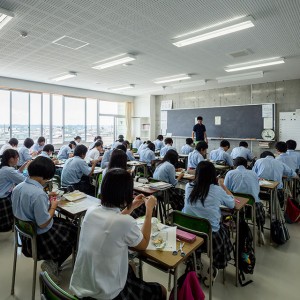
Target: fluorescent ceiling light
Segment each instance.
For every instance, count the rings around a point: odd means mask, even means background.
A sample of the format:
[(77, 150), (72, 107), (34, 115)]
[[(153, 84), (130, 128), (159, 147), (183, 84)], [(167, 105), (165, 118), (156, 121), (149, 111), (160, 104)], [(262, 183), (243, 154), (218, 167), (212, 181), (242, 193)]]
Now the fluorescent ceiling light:
[(129, 84), (131, 85), (127, 85), (116, 87), (110, 88), (110, 90), (117, 91), (123, 90), (130, 89), (134, 88), (136, 86), (133, 84)]
[(136, 57), (130, 54), (125, 53), (117, 56), (112, 57), (104, 60), (99, 61), (95, 64), (98, 64), (92, 67), (92, 68), (101, 70), (107, 68), (122, 64), (124, 64), (137, 59), (136, 58)]
[(185, 82), (173, 85), (172, 84), (173, 89), (179, 89), (184, 88), (195, 87), (202, 86), (206, 84), (206, 80), (197, 80), (195, 81)]
[(273, 58), (265, 59), (261, 60), (253, 61), (245, 63), (233, 65), (230, 65), (223, 69), (227, 72), (232, 72), (249, 69), (256, 68), (273, 65), (281, 64), (285, 62), (284, 59), (284, 58), (279, 57), (275, 57)]
[(7, 10), (0, 8), (0, 29), (6, 25), (14, 16), (15, 15), (11, 12)]
[(259, 78), (263, 78), (263, 71), (256, 71), (258, 72), (253, 72), (240, 74), (225, 76), (220, 77), (216, 78), (218, 82), (218, 83), (222, 83), (239, 81), (253, 79)]
[(77, 75), (77, 73), (75, 72), (69, 72), (67, 73), (62, 73), (58, 75), (55, 77), (51, 78), (51, 80), (56, 81), (56, 82), (64, 80), (78, 76)]
[(158, 78), (154, 80), (154, 83), (159, 84), (163, 83), (174, 82), (184, 80), (190, 79), (191, 77), (190, 75), (186, 74), (178, 74), (180, 75), (176, 75), (167, 77)]
[[(225, 35), (231, 33), (246, 29), (254, 26), (253, 22), (253, 18), (249, 16), (249, 17), (242, 18), (236, 19), (228, 24), (229, 25), (224, 26), (224, 24), (220, 25), (216, 25), (212, 31), (212, 29), (200, 30), (184, 35), (187, 36), (192, 35), (192, 36), (182, 39), (182, 35), (180, 40), (174, 42), (172, 44), (178, 47), (181, 47), (196, 43), (210, 39)], [(199, 31), (201, 31), (201, 34), (199, 34)], [(180, 39), (180, 37), (176, 38)]]

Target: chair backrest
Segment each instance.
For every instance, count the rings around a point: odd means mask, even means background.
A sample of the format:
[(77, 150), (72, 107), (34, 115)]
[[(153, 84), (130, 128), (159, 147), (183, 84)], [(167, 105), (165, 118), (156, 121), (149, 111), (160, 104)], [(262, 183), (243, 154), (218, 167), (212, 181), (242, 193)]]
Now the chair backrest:
[(40, 283), (41, 299), (52, 300), (76, 300), (79, 299), (70, 294), (61, 288), (53, 282), (53, 281), (47, 273), (48, 272), (41, 272), (39, 277)]
[(30, 221), (25, 221), (21, 220), (16, 217), (14, 218), (15, 222), (15, 228), (18, 233), (23, 236), (32, 239), (36, 237), (37, 227), (36, 229), (36, 224)]

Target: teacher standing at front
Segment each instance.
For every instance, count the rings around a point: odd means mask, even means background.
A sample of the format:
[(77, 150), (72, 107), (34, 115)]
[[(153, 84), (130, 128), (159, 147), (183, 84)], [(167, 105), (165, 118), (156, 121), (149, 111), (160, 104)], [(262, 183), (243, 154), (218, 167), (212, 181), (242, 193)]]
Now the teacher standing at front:
[(208, 143), (206, 131), (206, 128), (204, 124), (202, 124), (203, 118), (202, 116), (198, 116), (197, 119), (197, 124), (194, 125), (192, 135), (192, 139), (194, 139), (196, 133), (196, 142), (202, 141), (206, 141), (204, 142)]

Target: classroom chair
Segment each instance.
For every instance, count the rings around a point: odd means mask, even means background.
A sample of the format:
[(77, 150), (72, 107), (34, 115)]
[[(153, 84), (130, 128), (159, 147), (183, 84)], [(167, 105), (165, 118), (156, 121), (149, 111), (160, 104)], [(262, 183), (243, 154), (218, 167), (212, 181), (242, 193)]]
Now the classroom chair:
[(35, 298), (36, 275), (38, 257), (37, 252), (37, 239), (36, 226), (33, 222), (25, 221), (19, 219), (15, 217), (14, 219), (15, 239), (14, 256), (13, 267), (12, 282), (11, 291), (11, 295), (14, 295), (15, 279), (16, 271), (17, 255), (18, 247), (22, 247), (21, 246), (18, 242), (18, 236), (23, 237), (21, 236), (31, 239), (32, 257), (34, 261), (33, 271), (32, 294), (32, 300), (36, 299)]
[(42, 300), (76, 300), (79, 299), (70, 294), (55, 284), (48, 274), (47, 272), (41, 272), (39, 276), (40, 287), (41, 297)]

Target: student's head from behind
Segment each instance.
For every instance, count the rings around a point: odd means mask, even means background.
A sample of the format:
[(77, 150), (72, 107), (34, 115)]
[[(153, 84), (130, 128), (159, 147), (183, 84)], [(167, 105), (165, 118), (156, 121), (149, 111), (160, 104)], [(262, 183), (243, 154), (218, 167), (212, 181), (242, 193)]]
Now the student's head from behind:
[(286, 153), (287, 149), (287, 146), (285, 142), (282, 141), (278, 141), (280, 142), (277, 142), (275, 146), (276, 150), (280, 153)]
[(102, 137), (101, 136), (97, 136), (94, 138), (94, 142), (98, 141), (99, 140), (103, 141), (102, 140)]
[(23, 145), (27, 148), (29, 149), (30, 148), (34, 145), (34, 141), (30, 138), (26, 138), (24, 141)]
[(11, 138), (8, 143), (13, 147), (17, 147), (18, 145), (18, 140), (15, 138)]
[(247, 168), (247, 160), (243, 157), (238, 157), (234, 159), (234, 166), (236, 167), (241, 166), (245, 166), (243, 167)]
[(205, 159), (206, 157), (208, 147), (208, 145), (205, 141), (201, 141), (197, 143), (195, 148)]
[(136, 137), (136, 140), (141, 140), (140, 137)]
[(158, 140), (162, 141), (163, 139), (163, 135), (159, 135), (157, 136), (157, 140)]
[(198, 116), (197, 118), (197, 122), (198, 124), (202, 124), (203, 120), (203, 117), (202, 116)]
[(99, 140), (96, 142), (95, 143), (92, 149), (96, 148), (96, 149), (100, 150), (99, 151), (103, 149), (103, 142)]
[(43, 147), (43, 151), (49, 154), (50, 157), (53, 153), (54, 151), (54, 146), (52, 144), (48, 144)]
[(54, 176), (56, 168), (53, 162), (47, 158), (42, 156), (38, 156), (29, 164), (28, 169), (28, 173), (30, 177), (38, 177), (39, 179), (38, 181), (42, 184), (49, 180)]
[(167, 144), (172, 145), (173, 143), (173, 139), (169, 137), (167, 137), (166, 139), (165, 137), (164, 144), (167, 145)]
[(18, 162), (19, 154), (17, 150), (13, 149), (8, 149), (3, 152), (1, 162), (0, 168), (6, 166), (14, 167), (16, 166)]
[(210, 187), (211, 184), (217, 184), (216, 174), (216, 170), (214, 166), (211, 162), (205, 161), (201, 161), (198, 165), (196, 169), (195, 179), (192, 185), (193, 185), (193, 189), (191, 193), (189, 198), (191, 203), (196, 203), (199, 198), (202, 203), (203, 204), (208, 194)]
[(248, 143), (245, 141), (241, 141), (239, 144), (240, 147), (243, 147), (248, 148)]
[(225, 150), (223, 151), (228, 151), (230, 147), (230, 145), (229, 141), (225, 140), (222, 140), (220, 143), (220, 147), (221, 147)]
[(155, 144), (151, 142), (152, 143), (149, 143), (147, 147), (152, 151), (155, 152)]
[(78, 156), (82, 158), (83, 159), (84, 159), (88, 150), (86, 146), (84, 145), (77, 145), (74, 151), (74, 156)]
[(133, 179), (129, 172), (123, 169), (119, 168), (113, 168), (109, 169), (105, 175), (101, 184), (101, 204), (106, 207), (112, 207), (123, 208), (127, 207), (130, 208), (133, 200)]
[(297, 146), (297, 142), (294, 140), (288, 140), (286, 141), (287, 149), (290, 150), (295, 150)]
[(192, 138), (186, 138), (186, 144), (188, 145), (192, 145), (194, 143)]
[(271, 157), (275, 158), (274, 154), (270, 151), (265, 151), (260, 154), (260, 158), (266, 158), (268, 156), (273, 156)]
[(176, 166), (178, 163), (178, 157), (179, 157), (177, 152), (175, 150), (171, 149), (167, 151), (162, 161), (160, 162), (163, 163), (167, 161), (173, 165), (174, 166)]
[(127, 168), (127, 156), (125, 152), (120, 149), (114, 149), (111, 155), (108, 166), (108, 169), (115, 168), (120, 168), (126, 170)]
[(38, 138), (37, 142), (39, 146), (44, 146), (45, 144), (45, 138), (41, 136), (41, 137)]
[(129, 148), (130, 144), (128, 140), (125, 140), (123, 143), (123, 145), (127, 148)]
[(69, 144), (69, 148), (74, 149), (75, 149), (76, 145), (75, 141), (71, 141)]
[(125, 147), (122, 143), (121, 145), (119, 145), (114, 149), (119, 149), (123, 151), (125, 154), (127, 151), (126, 145)]
[(81, 141), (81, 137), (80, 136), (76, 136), (74, 139), (76, 143), (80, 143)]

